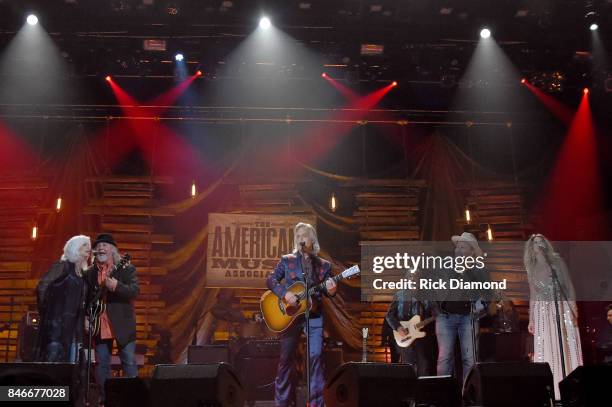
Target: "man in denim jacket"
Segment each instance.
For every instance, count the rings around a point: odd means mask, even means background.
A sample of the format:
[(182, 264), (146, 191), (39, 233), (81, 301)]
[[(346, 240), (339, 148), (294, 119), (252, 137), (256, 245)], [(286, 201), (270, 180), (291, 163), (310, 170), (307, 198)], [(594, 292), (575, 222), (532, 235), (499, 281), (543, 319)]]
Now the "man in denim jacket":
[[(320, 248), (314, 227), (305, 223), (298, 223), (294, 229), (294, 251), (290, 254), (282, 256), (274, 271), (267, 279), (267, 286), (280, 298), (284, 298), (287, 303), (291, 305), (295, 304), (298, 299), (294, 293), (287, 291), (287, 287), (298, 281), (305, 281), (306, 277), (310, 286), (318, 284), (327, 279), (322, 292), (316, 292), (312, 297), (313, 306), (310, 315), (309, 326), (310, 366), (310, 406), (323, 406), (324, 370), (322, 357), (323, 343), (323, 323), (321, 313), (321, 293), (330, 296), (335, 295), (337, 287), (334, 281), (327, 278), (331, 277), (331, 263), (317, 256)], [(281, 352), (275, 384), (275, 404), (279, 407), (288, 407), (295, 399), (295, 351), (300, 338), (300, 333), (304, 326), (304, 317), (299, 317), (281, 336)]]

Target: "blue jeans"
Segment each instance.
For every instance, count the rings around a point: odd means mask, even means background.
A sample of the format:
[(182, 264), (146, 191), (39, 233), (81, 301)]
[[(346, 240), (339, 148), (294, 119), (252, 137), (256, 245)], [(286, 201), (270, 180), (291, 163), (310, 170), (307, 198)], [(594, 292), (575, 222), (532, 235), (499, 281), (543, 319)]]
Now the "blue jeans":
[[(465, 315), (441, 313), (436, 320), (436, 334), (438, 342), (438, 351), (437, 375), (452, 375), (454, 370), (454, 350), (457, 337), (459, 337), (462, 361), (462, 373), (464, 382), (469, 371), (475, 362), (474, 357), (474, 344), (471, 318), (470, 314)], [(479, 327), (477, 317), (474, 322), (474, 328), (477, 336)]]
[(55, 341), (48, 343), (46, 350), (46, 362), (63, 362), (76, 363), (78, 360), (78, 354), (79, 344), (76, 342), (72, 342), (67, 352), (63, 348), (62, 343)]
[[(104, 394), (105, 390), (105, 380), (112, 377), (111, 366), (111, 359), (113, 340), (102, 340), (97, 342), (95, 347), (96, 355), (96, 368), (95, 370), (97, 382), (100, 388), (100, 393), (102, 397), (102, 400), (105, 400)], [(119, 354), (122, 366), (124, 377), (136, 377), (138, 372), (135, 356), (135, 349), (136, 345), (134, 341), (128, 343), (123, 347), (119, 347)]]
[[(293, 327), (289, 328), (283, 335), (281, 339), (281, 349), (277, 375), (275, 382), (275, 405), (278, 407), (286, 407), (293, 403), (295, 399), (295, 352), (299, 341), (302, 328), (305, 330), (305, 323), (296, 323)], [(322, 318), (315, 318), (310, 320), (309, 340), (310, 354), (310, 406), (315, 407), (324, 406), (323, 395), (323, 391), (325, 383), (324, 376), (324, 369), (322, 357), (323, 343), (323, 327)]]

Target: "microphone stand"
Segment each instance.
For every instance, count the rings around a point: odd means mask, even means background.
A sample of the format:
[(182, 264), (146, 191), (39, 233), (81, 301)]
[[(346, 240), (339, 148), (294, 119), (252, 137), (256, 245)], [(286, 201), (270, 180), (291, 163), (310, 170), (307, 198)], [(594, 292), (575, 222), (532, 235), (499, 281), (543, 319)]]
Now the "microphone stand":
[[(306, 349), (305, 353), (306, 367), (306, 407), (310, 407), (310, 383), (311, 379), (310, 374), (310, 320), (310, 298), (309, 294), (310, 284), (310, 273), (305, 273), (304, 277), (305, 283), (306, 300), (305, 321)], [(308, 261), (312, 261), (311, 255), (309, 255)], [(305, 247), (302, 245), (302, 249)], [(304, 254), (302, 251), (302, 257)]]
[(87, 357), (86, 382), (85, 401), (85, 405), (89, 407), (90, 376), (91, 366), (92, 346), (93, 314), (93, 303), (90, 303), (88, 307), (88, 323), (89, 327), (88, 332)]
[(561, 360), (562, 374), (564, 379), (566, 378), (566, 374), (565, 359), (561, 325), (559, 301), (558, 298), (560, 293), (567, 299), (558, 279), (557, 273), (555, 269), (551, 263), (551, 274), (553, 285), (553, 299), (555, 306), (556, 316), (556, 320), (557, 332), (559, 344), (559, 349)]

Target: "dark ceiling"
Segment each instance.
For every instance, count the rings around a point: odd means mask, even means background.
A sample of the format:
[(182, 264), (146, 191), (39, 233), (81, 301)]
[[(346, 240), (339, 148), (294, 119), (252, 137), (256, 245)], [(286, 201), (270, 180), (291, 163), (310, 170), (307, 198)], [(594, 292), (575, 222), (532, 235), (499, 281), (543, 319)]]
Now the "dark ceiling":
[[(611, 36), (612, 0), (581, 1), (569, 0), (427, 0), (283, 0), (279, 1), (207, 0), (0, 0), (0, 45), (8, 43), (29, 12), (35, 12), (63, 53), (75, 66), (75, 75), (94, 75), (103, 73), (148, 75), (173, 73), (162, 61), (171, 59), (177, 49), (185, 53), (193, 70), (199, 65), (211, 72), (256, 28), (259, 16), (265, 13), (271, 17), (274, 25), (321, 56), (323, 64), (341, 65), (342, 74), (358, 80), (394, 79), (432, 81), (452, 84), (465, 68), (477, 40), (480, 28), (486, 25), (492, 29), (494, 37), (515, 64), (528, 76), (544, 71), (562, 70), (572, 79), (591, 77), (591, 32), (587, 29), (592, 19), (600, 25), (599, 33), (604, 45)], [(143, 50), (143, 39), (165, 39), (167, 52), (148, 52)], [(384, 45), (384, 53), (379, 56), (362, 56), (360, 50), (363, 43)], [(602, 67), (596, 79), (602, 86), (607, 76), (607, 67)], [(321, 73), (299, 71), (295, 75), (317, 75)]]

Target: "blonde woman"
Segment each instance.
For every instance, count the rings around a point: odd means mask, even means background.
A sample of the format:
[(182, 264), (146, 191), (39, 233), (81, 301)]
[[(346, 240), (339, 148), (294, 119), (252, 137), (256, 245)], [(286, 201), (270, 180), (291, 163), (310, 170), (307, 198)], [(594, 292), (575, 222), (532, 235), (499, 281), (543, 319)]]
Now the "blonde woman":
[[(556, 399), (560, 399), (558, 383), (563, 379), (562, 363), (564, 364), (566, 375), (582, 364), (582, 358), (581, 345), (577, 320), (577, 311), (574, 288), (569, 276), (568, 270), (562, 258), (557, 254), (549, 241), (542, 234), (533, 234), (526, 243), (524, 253), (524, 264), (529, 278), (530, 294), (529, 321), (528, 330), (534, 337), (534, 362), (546, 362), (550, 365), (553, 375)], [(561, 327), (561, 342), (559, 338), (557, 324), (557, 313), (555, 303), (558, 304)], [(559, 285), (556, 290), (556, 298), (552, 276), (553, 270), (558, 277)], [(561, 359), (560, 343), (562, 344), (564, 360)]]

